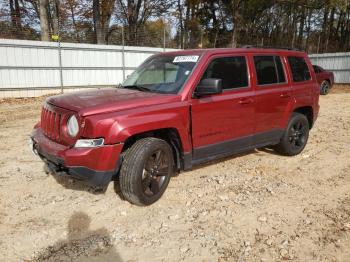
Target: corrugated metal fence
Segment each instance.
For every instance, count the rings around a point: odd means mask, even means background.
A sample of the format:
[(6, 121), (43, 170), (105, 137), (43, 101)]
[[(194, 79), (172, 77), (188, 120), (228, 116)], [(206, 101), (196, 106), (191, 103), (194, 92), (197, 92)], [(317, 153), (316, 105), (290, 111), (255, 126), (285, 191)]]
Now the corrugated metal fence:
[[(82, 87), (91, 87), (114, 86), (122, 82), (124, 77), (129, 74), (141, 63), (148, 57), (153, 54), (174, 49), (165, 49), (161, 48), (99, 45), (63, 43), (44, 42), (38, 41), (12, 40), (0, 39), (0, 97), (12, 97), (35, 96), (42, 95), (48, 93), (58, 93), (63, 85), (65, 91), (78, 89)], [(327, 54), (310, 55), (312, 62), (334, 72), (336, 83), (350, 83), (350, 53), (331, 53)]]
[(310, 58), (313, 64), (319, 65), (325, 69), (329, 70), (333, 72), (334, 72), (335, 78), (335, 83), (344, 84), (350, 84), (350, 53), (326, 53), (324, 54), (317, 54), (309, 55)]
[(62, 43), (44, 42), (39, 41), (11, 40), (0, 39), (0, 97), (11, 97), (36, 96), (51, 93), (59, 92), (62, 84), (65, 90), (77, 89), (83, 86), (93, 87), (102, 86), (114, 86), (122, 82), (124, 77), (129, 74), (141, 63), (148, 57), (153, 54), (165, 51), (174, 50), (161, 48), (99, 45)]

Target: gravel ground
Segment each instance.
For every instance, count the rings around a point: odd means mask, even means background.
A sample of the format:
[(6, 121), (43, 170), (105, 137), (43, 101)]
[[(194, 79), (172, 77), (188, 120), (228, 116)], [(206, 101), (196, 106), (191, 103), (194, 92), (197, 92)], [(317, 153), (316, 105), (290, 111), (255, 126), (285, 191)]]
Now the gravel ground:
[(321, 110), (319, 118), (311, 132), (309, 142), (302, 154), (294, 157), (283, 157), (267, 149), (260, 149), (197, 168), (172, 179), (166, 192), (160, 201), (149, 207), (136, 207), (121, 199), (118, 187), (112, 183), (105, 193), (95, 192), (64, 176), (56, 176), (45, 173), (43, 164), (28, 151), (27, 140), (33, 126), (38, 119), (43, 98), (0, 100), (0, 261), (205, 261), (350, 261), (350, 92), (336, 87), (329, 95), (320, 97)]

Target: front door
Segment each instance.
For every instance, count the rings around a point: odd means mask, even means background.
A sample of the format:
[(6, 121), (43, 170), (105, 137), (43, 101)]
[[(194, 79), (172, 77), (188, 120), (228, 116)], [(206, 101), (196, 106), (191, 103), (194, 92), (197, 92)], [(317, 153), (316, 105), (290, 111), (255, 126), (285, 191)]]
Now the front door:
[(252, 145), (252, 136), (254, 129), (254, 105), (255, 103), (254, 92), (250, 84), (247, 63), (247, 57), (244, 55), (240, 56), (216, 56), (211, 58), (201, 79), (210, 78), (215, 78), (222, 79), (223, 85), (223, 92), (220, 94), (212, 95), (196, 98), (192, 98), (191, 103), (192, 125), (193, 159), (194, 163), (212, 159), (222, 156), (242, 151)]

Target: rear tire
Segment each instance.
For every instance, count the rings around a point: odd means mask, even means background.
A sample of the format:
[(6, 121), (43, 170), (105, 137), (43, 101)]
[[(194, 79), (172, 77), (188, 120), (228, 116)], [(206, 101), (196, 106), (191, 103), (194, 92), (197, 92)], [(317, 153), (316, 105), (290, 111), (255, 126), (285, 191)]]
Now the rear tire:
[(289, 156), (293, 156), (298, 154), (302, 152), (306, 145), (308, 140), (309, 134), (309, 123), (307, 118), (305, 115), (298, 113), (293, 113), (289, 121), (287, 128), (282, 137), (279, 144), (275, 148), (278, 152), (284, 155)]
[(160, 139), (150, 137), (141, 139), (136, 142), (127, 150), (123, 161), (120, 173), (119, 182), (121, 191), (126, 200), (134, 204), (141, 206), (151, 205), (159, 199), (163, 195), (174, 172), (174, 162), (172, 150), (168, 143)]
[(327, 95), (329, 93), (330, 85), (329, 81), (326, 80), (321, 83), (320, 92), (321, 95)]

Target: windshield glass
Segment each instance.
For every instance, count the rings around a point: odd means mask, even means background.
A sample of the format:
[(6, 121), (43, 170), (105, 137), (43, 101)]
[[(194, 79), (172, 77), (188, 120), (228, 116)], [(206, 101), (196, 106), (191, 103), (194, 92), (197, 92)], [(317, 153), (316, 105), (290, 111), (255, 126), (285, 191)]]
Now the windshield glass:
[(198, 55), (185, 56), (187, 55), (180, 56), (170, 55), (168, 56), (156, 56), (148, 60), (139, 67), (126, 79), (122, 85), (122, 87), (136, 89), (142, 91), (165, 93), (177, 93), (181, 88), (191, 73), (195, 65), (199, 59)]

